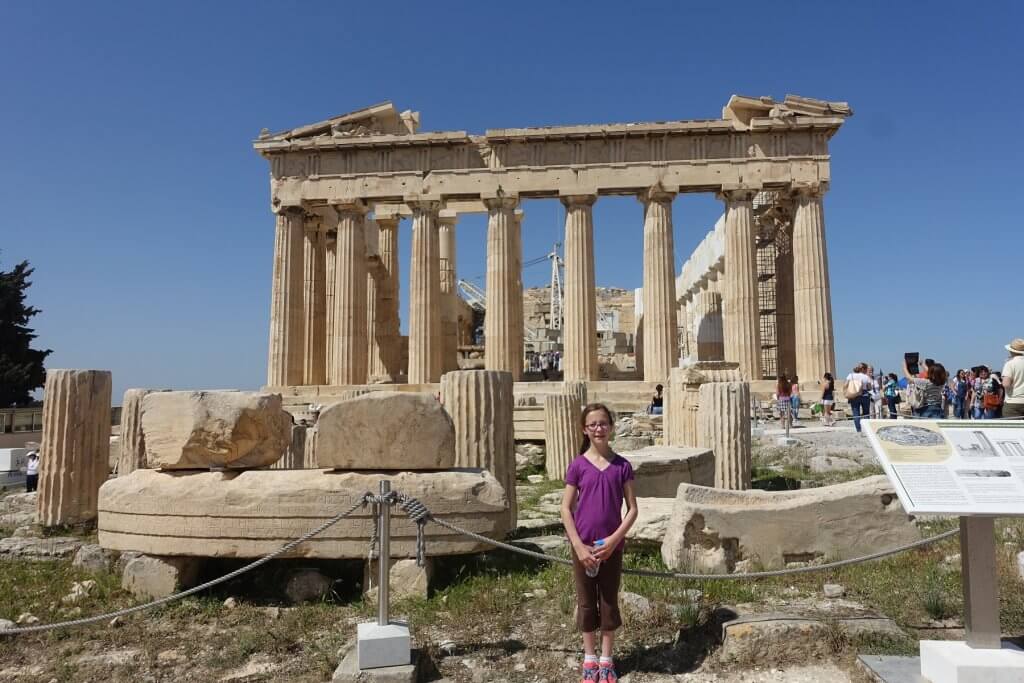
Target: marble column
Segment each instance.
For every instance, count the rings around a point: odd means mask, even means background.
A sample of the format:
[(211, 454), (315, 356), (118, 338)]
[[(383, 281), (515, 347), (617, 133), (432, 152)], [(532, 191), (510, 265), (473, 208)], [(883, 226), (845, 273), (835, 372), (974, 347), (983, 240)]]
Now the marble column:
[(562, 196), (562, 202), (566, 208), (564, 309), (562, 366), (565, 380), (599, 380), (599, 370), (597, 348), (597, 328), (592, 207), (596, 199), (595, 195)]
[(715, 462), (715, 489), (745, 490), (751, 487), (752, 451), (750, 417), (750, 382), (725, 381), (704, 383), (699, 390), (698, 427), (698, 447), (713, 449)]
[(391, 380), (385, 360), (385, 348), (386, 342), (383, 336), (386, 331), (386, 322), (383, 317), (383, 291), (386, 286), (385, 281), (386, 273), (379, 255), (372, 255), (367, 258), (367, 285), (366, 289), (367, 311), (368, 369), (368, 378), (370, 382), (380, 383)]
[(665, 382), (668, 378), (669, 370), (677, 364), (678, 347), (675, 286), (673, 228), (672, 221), (672, 204), (675, 194), (667, 192), (657, 186), (642, 194), (640, 198), (644, 205), (643, 290), (643, 377), (646, 382)]
[(335, 229), (325, 231), (325, 328), (326, 332), (325, 349), (325, 377), (327, 384), (336, 384), (333, 378), (334, 358), (334, 348), (336, 336), (335, 319), (335, 280), (336, 248), (337, 244), (336, 239), (337, 234)]
[(804, 381), (817, 381), (826, 372), (836, 372), (828, 264), (822, 204), (822, 199), (826, 185), (796, 187), (792, 248), (793, 254), (793, 292), (795, 316), (795, 338), (796, 374)]
[(303, 354), (304, 337), (302, 288), (303, 282), (303, 246), (304, 212), (300, 207), (282, 207), (277, 210), (275, 237), (269, 343), (267, 386), (276, 387), (301, 385), (303, 381)]
[(335, 276), (335, 332), (332, 383), (338, 385), (363, 384), (367, 382), (368, 361), (367, 356), (366, 261), (365, 221), (366, 205), (360, 201), (331, 204), (336, 214), (337, 226)]
[(322, 385), (327, 383), (326, 358), (327, 330), (326, 325), (326, 262), (325, 249), (326, 235), (321, 216), (309, 215), (305, 224), (303, 261), (304, 267), (303, 306), (304, 330), (304, 345), (303, 352), (304, 362), (303, 383), (307, 385)]
[(399, 270), (398, 247), (398, 234), (399, 216), (377, 216), (376, 221), (379, 233), (378, 249), (385, 276), (381, 289), (381, 303), (379, 313), (383, 326), (379, 340), (382, 351), (382, 356), (389, 376), (394, 379), (405, 371), (400, 366)]
[(694, 320), (696, 343), (696, 356), (699, 361), (720, 361), (725, 359), (725, 348), (723, 338), (722, 299), (721, 295), (709, 287), (704, 287), (698, 291), (694, 298)]
[(483, 199), (489, 211), (487, 241), (486, 310), (484, 322), (485, 350), (485, 369), (509, 372), (516, 382), (522, 377), (523, 356), (523, 297), (521, 281), (521, 241), (519, 235), (519, 224), (514, 213), (518, 202), (517, 198), (503, 198)]
[(444, 211), (439, 217), (439, 256), (441, 308), (442, 350), (441, 372), (445, 373), (458, 369), (458, 297), (456, 289), (456, 231), (457, 215), (453, 212)]
[(421, 384), (439, 382), (441, 375), (441, 313), (438, 217), (440, 201), (408, 201), (413, 211), (412, 246), (409, 287), (410, 299), (408, 384)]
[(43, 436), (41, 446), (37, 506), (38, 522), (45, 527), (84, 524), (97, 518), (99, 488), (108, 479), (109, 469), (112, 377), (110, 371), (47, 369), (43, 405)]
[(791, 377), (796, 371), (796, 352), (792, 246), (789, 240), (780, 248), (780, 240), (776, 239), (775, 274), (775, 288), (777, 365), (778, 373), (785, 373)]
[(758, 290), (756, 259), (756, 232), (753, 219), (752, 202), (755, 191), (742, 189), (722, 191), (726, 206), (725, 243), (725, 276), (723, 296), (723, 313), (726, 360), (739, 362), (743, 378), (749, 380), (761, 380), (761, 355)]
[(125, 476), (138, 469), (143, 469), (147, 468), (146, 457), (145, 439), (141, 424), (142, 410), (142, 403), (145, 396), (153, 390), (147, 389), (127, 389), (123, 395), (119, 437), (120, 444), (120, 456), (115, 470), (118, 477)]

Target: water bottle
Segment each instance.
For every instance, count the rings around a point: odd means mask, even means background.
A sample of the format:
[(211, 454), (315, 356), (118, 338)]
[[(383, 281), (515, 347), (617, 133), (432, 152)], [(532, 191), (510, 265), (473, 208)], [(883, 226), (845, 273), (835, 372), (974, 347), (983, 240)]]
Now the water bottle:
[[(593, 578), (597, 577), (600, 569), (600, 563), (599, 563), (593, 567), (585, 569), (585, 572), (588, 577)], [(602, 547), (605, 543), (605, 539), (599, 539), (594, 542), (594, 547)]]

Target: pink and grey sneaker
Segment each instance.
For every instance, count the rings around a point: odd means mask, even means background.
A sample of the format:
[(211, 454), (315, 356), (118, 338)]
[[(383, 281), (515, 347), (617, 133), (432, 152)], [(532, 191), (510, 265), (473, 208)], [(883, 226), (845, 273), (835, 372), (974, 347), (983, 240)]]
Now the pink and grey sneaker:
[(583, 664), (582, 669), (581, 683), (586, 683), (590, 681), (599, 681), (599, 674), (601, 670), (598, 663), (585, 661)]
[(609, 663), (606, 665), (600, 665), (597, 680), (602, 682), (617, 683), (619, 679), (613, 663)]

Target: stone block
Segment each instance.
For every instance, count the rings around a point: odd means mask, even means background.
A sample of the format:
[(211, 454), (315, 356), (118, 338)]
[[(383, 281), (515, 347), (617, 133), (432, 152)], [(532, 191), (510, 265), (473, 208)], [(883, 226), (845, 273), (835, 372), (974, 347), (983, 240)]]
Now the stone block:
[(114, 557), (114, 553), (110, 552), (95, 544), (87, 544), (80, 547), (76, 553), (72, 561), (72, 565), (95, 573), (109, 571), (113, 562)]
[(289, 446), (292, 419), (282, 408), (282, 397), (277, 394), (230, 391), (174, 391), (150, 393), (143, 398), (142, 428), (148, 467), (166, 470), (189, 470), (222, 467), (237, 469), (264, 467), (277, 461)]
[(680, 484), (687, 483), (702, 486), (714, 486), (715, 462), (714, 456), (710, 449), (704, 448), (673, 447), (665, 446), (648, 446), (639, 450), (619, 453), (633, 465), (635, 479), (634, 486), (637, 497), (666, 498), (674, 498)]
[(711, 449), (714, 454), (715, 468), (715, 487), (736, 490), (748, 489), (751, 485), (751, 468), (750, 395), (749, 382), (712, 382), (701, 385), (699, 392), (698, 429), (698, 446)]
[(111, 391), (112, 374), (108, 371), (47, 369), (44, 392), (43, 431), (38, 488), (38, 519), (43, 526), (76, 525), (90, 522), (96, 518), (98, 490), (109, 474)]
[(423, 655), (416, 649), (411, 650), (410, 663), (406, 665), (359, 670), (357, 648), (353, 646), (345, 650), (340, 663), (336, 669), (331, 680), (332, 683), (416, 683), (419, 679), (420, 662)]
[(307, 436), (310, 430), (309, 428), (303, 425), (292, 425), (291, 430), (291, 438), (288, 446), (283, 456), (274, 463), (270, 465), (270, 469), (302, 469), (306, 467), (307, 441)]
[(548, 395), (544, 401), (545, 449), (545, 470), (548, 478), (554, 480), (563, 480), (569, 464), (580, 452), (583, 436), (580, 424), (580, 415), (583, 406), (578, 397), (571, 395)]
[(817, 558), (840, 559), (854, 557), (918, 540), (921, 533), (901, 507), (893, 488), (884, 474), (851, 482), (811, 489), (783, 492), (769, 492), (757, 490), (732, 491), (681, 484), (679, 488), (672, 516), (662, 548), (663, 559), (670, 568), (715, 572), (732, 572), (738, 562), (749, 560), (767, 569), (778, 569), (790, 562), (806, 562)]
[[(391, 480), (392, 490), (409, 494), (424, 503), (437, 517), (489, 537), (502, 538), (508, 530), (506, 491), (490, 473), (482, 470), (463, 470), (444, 472), (401, 472), (389, 474), (316, 470), (257, 470), (210, 472), (167, 472), (145, 469), (106, 482), (100, 493), (99, 542), (105, 548), (151, 554), (254, 558), (276, 550), (354, 504), (365, 492), (378, 492), (381, 479)], [(288, 556), (334, 559), (363, 559), (376, 522), (370, 507), (362, 507), (346, 519), (293, 549)], [(429, 523), (425, 529), (428, 555), (462, 554), (483, 550), (490, 546)], [(415, 557), (416, 525), (396, 510), (391, 525), (392, 556), (398, 558)]]
[(413, 470), (426, 471), (450, 469), (455, 466), (455, 433), (451, 420), (434, 396), (424, 393), (381, 391), (373, 392), (333, 404), (321, 412), (316, 425), (316, 458), (319, 466), (341, 470)]
[[(397, 600), (409, 597), (416, 597), (427, 598), (431, 579), (433, 572), (433, 561), (428, 557), (424, 567), (419, 567), (414, 559), (392, 559), (389, 571), (389, 594), (392, 600)], [(375, 559), (364, 563), (363, 595), (370, 601), (376, 601), (378, 593), (379, 561)]]
[(168, 596), (193, 585), (198, 575), (199, 561), (193, 558), (183, 557), (170, 557), (147, 555), (142, 555), (132, 559), (125, 564), (122, 576), (122, 588), (141, 600), (150, 600)]
[(120, 455), (116, 469), (117, 475), (122, 476), (126, 475), (137, 469), (147, 467), (144, 433), (142, 427), (142, 419), (143, 400), (152, 390), (134, 388), (126, 390), (123, 396), (121, 418), (119, 434), (120, 440)]
[(411, 639), (408, 625), (400, 622), (394, 622), (382, 625), (373, 622), (357, 624), (357, 663), (360, 670), (409, 666), (411, 662)]

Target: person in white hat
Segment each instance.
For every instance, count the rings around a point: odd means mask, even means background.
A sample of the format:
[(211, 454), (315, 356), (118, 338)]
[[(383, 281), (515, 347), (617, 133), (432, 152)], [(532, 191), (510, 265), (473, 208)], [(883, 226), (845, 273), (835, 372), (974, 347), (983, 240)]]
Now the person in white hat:
[(1003, 387), (1005, 391), (1005, 396), (1003, 408), (1003, 417), (1011, 418), (1024, 418), (1024, 339), (1018, 337), (1005, 346), (1011, 357), (1006, 361), (1001, 374)]

